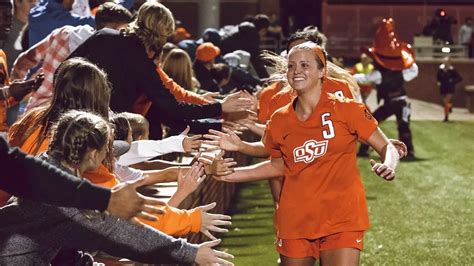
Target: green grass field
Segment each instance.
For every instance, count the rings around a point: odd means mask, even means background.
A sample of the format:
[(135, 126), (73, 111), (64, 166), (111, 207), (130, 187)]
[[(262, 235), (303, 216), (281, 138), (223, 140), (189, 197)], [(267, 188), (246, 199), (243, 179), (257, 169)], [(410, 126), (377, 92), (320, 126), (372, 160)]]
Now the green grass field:
[[(361, 264), (366, 265), (474, 265), (474, 122), (458, 122), (448, 123), (423, 121), (412, 123), (416, 155), (420, 160), (409, 162), (402, 162), (398, 169), (397, 177), (394, 182), (386, 182), (371, 173), (368, 159), (359, 159), (359, 168), (365, 185), (372, 227), (365, 235), (365, 249), (361, 257)], [(229, 233), (225, 235), (220, 249), (225, 250), (235, 255), (233, 262), (237, 265), (276, 265), (277, 255), (273, 244), (275, 239), (272, 222), (273, 205), (270, 193), (266, 182), (242, 184), (234, 206), (233, 224)], [(382, 123), (383, 129), (389, 137), (397, 137), (394, 121)]]

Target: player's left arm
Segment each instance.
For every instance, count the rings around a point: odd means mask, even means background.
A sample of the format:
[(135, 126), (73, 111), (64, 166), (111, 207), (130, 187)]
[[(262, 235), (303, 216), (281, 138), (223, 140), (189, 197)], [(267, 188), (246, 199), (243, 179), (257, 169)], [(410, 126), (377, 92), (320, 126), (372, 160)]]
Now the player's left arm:
[(395, 171), (400, 159), (399, 153), (395, 147), (388, 139), (382, 131), (378, 127), (371, 135), (367, 140), (367, 143), (381, 156), (382, 162), (380, 163), (374, 161), (376, 160), (369, 160), (372, 166), (372, 170), (379, 176), (389, 181), (393, 180), (395, 177)]

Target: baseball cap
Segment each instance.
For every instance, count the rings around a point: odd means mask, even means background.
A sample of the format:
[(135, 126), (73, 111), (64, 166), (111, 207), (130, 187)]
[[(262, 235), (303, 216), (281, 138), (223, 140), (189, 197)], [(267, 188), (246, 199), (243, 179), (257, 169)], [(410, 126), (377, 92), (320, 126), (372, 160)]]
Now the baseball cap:
[(196, 51), (196, 59), (200, 61), (207, 62), (211, 61), (213, 59), (220, 54), (220, 48), (209, 42), (205, 42), (198, 46), (198, 47)]
[(186, 29), (182, 27), (178, 27), (175, 31), (175, 34), (179, 37), (183, 38), (184, 39), (189, 39), (191, 36), (191, 34), (187, 32), (187, 30)]
[(114, 157), (118, 157), (128, 152), (129, 151), (131, 146), (130, 145), (128, 142), (120, 140), (115, 140), (113, 143), (113, 153)]

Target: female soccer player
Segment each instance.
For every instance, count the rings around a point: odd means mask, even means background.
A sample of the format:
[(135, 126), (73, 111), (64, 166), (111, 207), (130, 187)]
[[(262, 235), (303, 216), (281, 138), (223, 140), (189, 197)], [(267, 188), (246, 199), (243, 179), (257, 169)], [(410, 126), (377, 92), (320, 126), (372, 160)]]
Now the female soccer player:
[(383, 162), (379, 163), (371, 160), (372, 170), (378, 175), (387, 180), (392, 180), (395, 176), (395, 171), (399, 158), (398, 152), (377, 126), (377, 122), (362, 104), (326, 93), (326, 53), (321, 47), (313, 43), (304, 43), (294, 47), (289, 53), (287, 78), (290, 85), (297, 93), (297, 97), (289, 104), (274, 113), (266, 129), (263, 141), (272, 156), (271, 164), (265, 164), (237, 169), (235, 173), (221, 178), (226, 181), (237, 181), (257, 179), (257, 177), (275, 177), (284, 174), (284, 181), (276, 212), (277, 250), (280, 254), (282, 265), (313, 265), (318, 258), (322, 265), (358, 265), (360, 252), (363, 248), (364, 231), (369, 228), (368, 214), (364, 190), (357, 167), (356, 152), (356, 144), (359, 139), (366, 142), (380, 154)]

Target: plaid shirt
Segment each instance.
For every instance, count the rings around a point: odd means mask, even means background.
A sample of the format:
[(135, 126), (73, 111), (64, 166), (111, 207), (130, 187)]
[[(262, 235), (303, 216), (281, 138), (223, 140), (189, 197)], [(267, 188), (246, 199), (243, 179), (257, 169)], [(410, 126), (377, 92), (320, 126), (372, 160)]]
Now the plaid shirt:
[(21, 54), (15, 62), (12, 72), (12, 79), (25, 79), (29, 69), (42, 63), (42, 71), (45, 75), (45, 79), (37, 91), (33, 93), (27, 107), (28, 109), (39, 106), (48, 102), (51, 98), (53, 94), (53, 82), (54, 74), (59, 65), (81, 44), (86, 40), (94, 33), (94, 29), (86, 24), (82, 26), (65, 26), (55, 30), (40, 42), (36, 44), (27, 51)]

